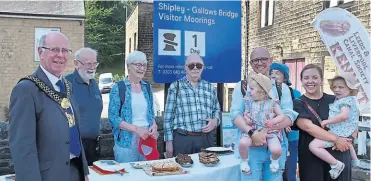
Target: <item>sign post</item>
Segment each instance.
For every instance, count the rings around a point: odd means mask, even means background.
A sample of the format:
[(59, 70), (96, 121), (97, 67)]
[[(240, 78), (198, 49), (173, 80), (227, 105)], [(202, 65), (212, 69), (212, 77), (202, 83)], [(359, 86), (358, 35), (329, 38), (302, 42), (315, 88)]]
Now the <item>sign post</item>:
[(225, 83), (238, 82), (241, 78), (241, 1), (154, 1), (154, 9), (153, 20), (154, 24), (153, 57), (153, 77), (155, 82), (160, 83), (170, 83), (185, 76), (184, 66), (186, 57), (191, 54), (199, 54), (203, 59), (205, 66), (202, 78), (213, 83)]

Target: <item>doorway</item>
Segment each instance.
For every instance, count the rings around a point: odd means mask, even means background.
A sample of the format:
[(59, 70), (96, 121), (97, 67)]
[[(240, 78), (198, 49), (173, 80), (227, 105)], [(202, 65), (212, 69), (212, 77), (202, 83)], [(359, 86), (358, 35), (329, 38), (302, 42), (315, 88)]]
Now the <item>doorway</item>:
[(305, 59), (303, 58), (299, 58), (301, 59), (289, 59), (283, 60), (283, 63), (287, 65), (289, 67), (290, 73), (290, 80), (292, 84), (292, 86), (291, 87), (298, 90), (302, 93), (304, 92), (304, 88), (303, 90), (302, 85), (300, 79), (300, 73), (305, 65)]

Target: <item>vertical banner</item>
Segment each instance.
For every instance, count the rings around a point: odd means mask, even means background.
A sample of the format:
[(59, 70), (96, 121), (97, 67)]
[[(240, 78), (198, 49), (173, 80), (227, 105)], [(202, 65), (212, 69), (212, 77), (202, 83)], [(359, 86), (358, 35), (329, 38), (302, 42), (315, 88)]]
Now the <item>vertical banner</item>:
[(351, 13), (344, 9), (340, 8), (330, 8), (319, 13), (312, 23), (312, 25), (319, 33), (323, 42), (327, 48), (339, 72), (350, 72), (356, 77), (357, 85), (359, 92), (357, 96), (359, 107), (361, 114), (370, 113), (370, 59), (370, 38), (368, 32), (362, 24), (360, 20)]

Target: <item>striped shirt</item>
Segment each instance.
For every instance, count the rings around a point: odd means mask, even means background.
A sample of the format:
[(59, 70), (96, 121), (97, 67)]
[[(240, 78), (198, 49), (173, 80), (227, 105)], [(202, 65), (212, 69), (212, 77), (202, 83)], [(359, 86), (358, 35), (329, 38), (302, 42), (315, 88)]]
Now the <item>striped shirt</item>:
[[(185, 77), (174, 82), (169, 86), (165, 109), (164, 118), (164, 141), (173, 141), (173, 130), (179, 128), (186, 130), (190, 132), (201, 132), (201, 128), (207, 124), (207, 121), (204, 120), (208, 118), (211, 119), (218, 118), (218, 125), (220, 122), (220, 106), (217, 97), (216, 91), (212, 84), (201, 79), (195, 89)], [(178, 82), (179, 80), (179, 89), (178, 86)], [(178, 96), (177, 94), (178, 89)]]

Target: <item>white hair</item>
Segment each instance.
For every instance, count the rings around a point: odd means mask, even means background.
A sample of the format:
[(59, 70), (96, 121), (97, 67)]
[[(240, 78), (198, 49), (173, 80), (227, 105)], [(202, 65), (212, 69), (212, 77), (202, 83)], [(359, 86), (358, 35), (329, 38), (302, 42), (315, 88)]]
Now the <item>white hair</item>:
[(126, 61), (125, 62), (127, 65), (133, 63), (140, 62), (147, 63), (147, 58), (145, 54), (143, 52), (139, 51), (135, 51), (131, 52), (126, 58)]
[(191, 57), (199, 57), (203, 65), (204, 63), (204, 62), (201, 56), (197, 53), (192, 53), (186, 57), (185, 60), (185, 64), (188, 64), (188, 58)]
[(76, 50), (75, 56), (75, 60), (80, 60), (79, 58), (83, 55), (89, 53), (93, 53), (95, 57), (96, 55), (97, 57), (97, 50), (95, 50), (91, 48), (87, 47), (82, 47), (84, 48), (80, 48), (77, 52)]

